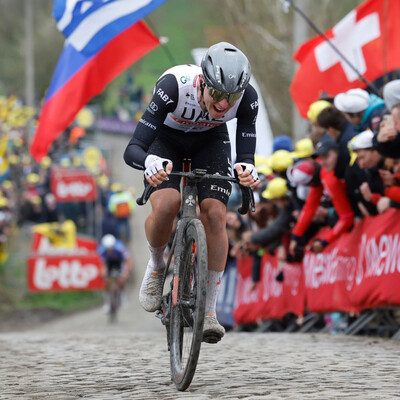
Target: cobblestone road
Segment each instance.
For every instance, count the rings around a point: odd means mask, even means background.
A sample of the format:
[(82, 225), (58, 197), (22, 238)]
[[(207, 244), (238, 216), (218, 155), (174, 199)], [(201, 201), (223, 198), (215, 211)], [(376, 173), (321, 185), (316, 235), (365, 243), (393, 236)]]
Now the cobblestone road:
[(400, 397), (400, 347), (396, 342), (372, 339), (305, 334), (273, 334), (229, 333), (219, 345), (203, 345), (198, 368), (192, 384), (188, 391), (183, 393), (177, 392), (169, 377), (169, 355), (166, 349), (164, 336), (160, 333), (123, 333), (49, 334), (26, 332), (0, 335), (0, 381), (2, 386), (0, 399), (136, 399), (140, 400), (151, 399), (231, 399), (394, 399)]

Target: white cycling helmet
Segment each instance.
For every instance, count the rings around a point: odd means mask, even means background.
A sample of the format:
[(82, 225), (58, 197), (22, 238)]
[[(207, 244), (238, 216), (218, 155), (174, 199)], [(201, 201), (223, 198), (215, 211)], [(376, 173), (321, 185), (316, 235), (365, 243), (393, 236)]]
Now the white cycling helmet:
[(107, 234), (102, 238), (101, 243), (107, 250), (111, 249), (115, 246), (116, 242), (116, 238), (112, 235), (111, 234)]

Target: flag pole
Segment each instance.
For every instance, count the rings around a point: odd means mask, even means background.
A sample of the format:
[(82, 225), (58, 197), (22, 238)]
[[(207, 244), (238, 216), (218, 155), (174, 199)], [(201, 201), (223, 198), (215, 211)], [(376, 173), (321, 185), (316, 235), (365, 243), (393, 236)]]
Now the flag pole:
[(357, 75), (360, 81), (364, 83), (369, 87), (372, 92), (379, 96), (380, 96), (379, 91), (374, 84), (365, 78), (359, 71), (349, 60), (332, 42), (314, 23), (301, 9), (294, 4), (293, 0), (281, 0), (286, 13), (290, 9), (288, 8), (292, 7), (294, 11), (295, 11), (306, 21), (308, 25), (318, 33), (318, 35), (322, 37), (328, 44), (342, 59)]
[(148, 16), (145, 19), (146, 23), (148, 24), (150, 28), (160, 40), (160, 44), (170, 62), (172, 66), (178, 65), (178, 64), (166, 44), (168, 41), (169, 40), (165, 37), (160, 37), (158, 33), (155, 29)]

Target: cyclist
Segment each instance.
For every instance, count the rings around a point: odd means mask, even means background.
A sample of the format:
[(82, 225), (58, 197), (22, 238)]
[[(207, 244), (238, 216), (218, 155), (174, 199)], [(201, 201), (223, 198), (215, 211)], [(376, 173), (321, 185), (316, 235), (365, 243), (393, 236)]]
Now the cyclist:
[(98, 252), (102, 260), (103, 277), (107, 278), (106, 287), (106, 296), (105, 307), (107, 311), (109, 308), (109, 295), (108, 297), (109, 285), (108, 278), (116, 271), (118, 276), (117, 281), (121, 292), (124, 288), (129, 275), (131, 266), (130, 259), (130, 255), (123, 242), (117, 239), (112, 234), (106, 234), (101, 240), (101, 242), (98, 248)]
[[(256, 139), (255, 126), (258, 109), (257, 94), (254, 88), (249, 84), (251, 69), (248, 59), (237, 47), (225, 42), (221, 42), (210, 47), (202, 58), (201, 67), (193, 65), (180, 65), (167, 70), (157, 81), (152, 98), (135, 131), (125, 151), (124, 158), (127, 164), (134, 168), (143, 170), (147, 182), (158, 189), (150, 197), (152, 210), (145, 223), (145, 229), (150, 251), (150, 258), (140, 291), (139, 299), (144, 309), (150, 312), (160, 309), (164, 269), (163, 252), (170, 236), (173, 221), (180, 208), (179, 178), (169, 175), (172, 169), (181, 170), (183, 158), (190, 158), (192, 168), (205, 168), (209, 173), (232, 174), (230, 145), (226, 122), (237, 117), (236, 147), (237, 151), (235, 169), (242, 185), (255, 187), (260, 183), (254, 164), (254, 155)], [(215, 310), (216, 296), (227, 258), (228, 242), (226, 227), (226, 206), (231, 190), (231, 184), (212, 181), (198, 183), (198, 195), (201, 212), (201, 219), (206, 231), (208, 251), (208, 276), (206, 308), (203, 336), (205, 342), (210, 334), (222, 338), (225, 331), (216, 319)]]

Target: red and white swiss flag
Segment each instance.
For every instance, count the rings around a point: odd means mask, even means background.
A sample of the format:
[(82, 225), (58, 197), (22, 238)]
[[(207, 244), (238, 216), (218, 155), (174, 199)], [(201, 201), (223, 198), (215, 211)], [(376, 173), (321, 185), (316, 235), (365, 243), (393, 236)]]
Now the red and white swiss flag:
[[(336, 25), (325, 34), (340, 51), (357, 69), (367, 80), (372, 81), (381, 76), (400, 67), (400, 0), (368, 0), (349, 13)], [(290, 92), (300, 114), (305, 118), (310, 104), (319, 99), (322, 92), (332, 96), (352, 88), (363, 87), (367, 85), (359, 80), (357, 74), (348, 65), (321, 36), (317, 36), (304, 43), (292, 57), (301, 64), (295, 75), (290, 88)]]

